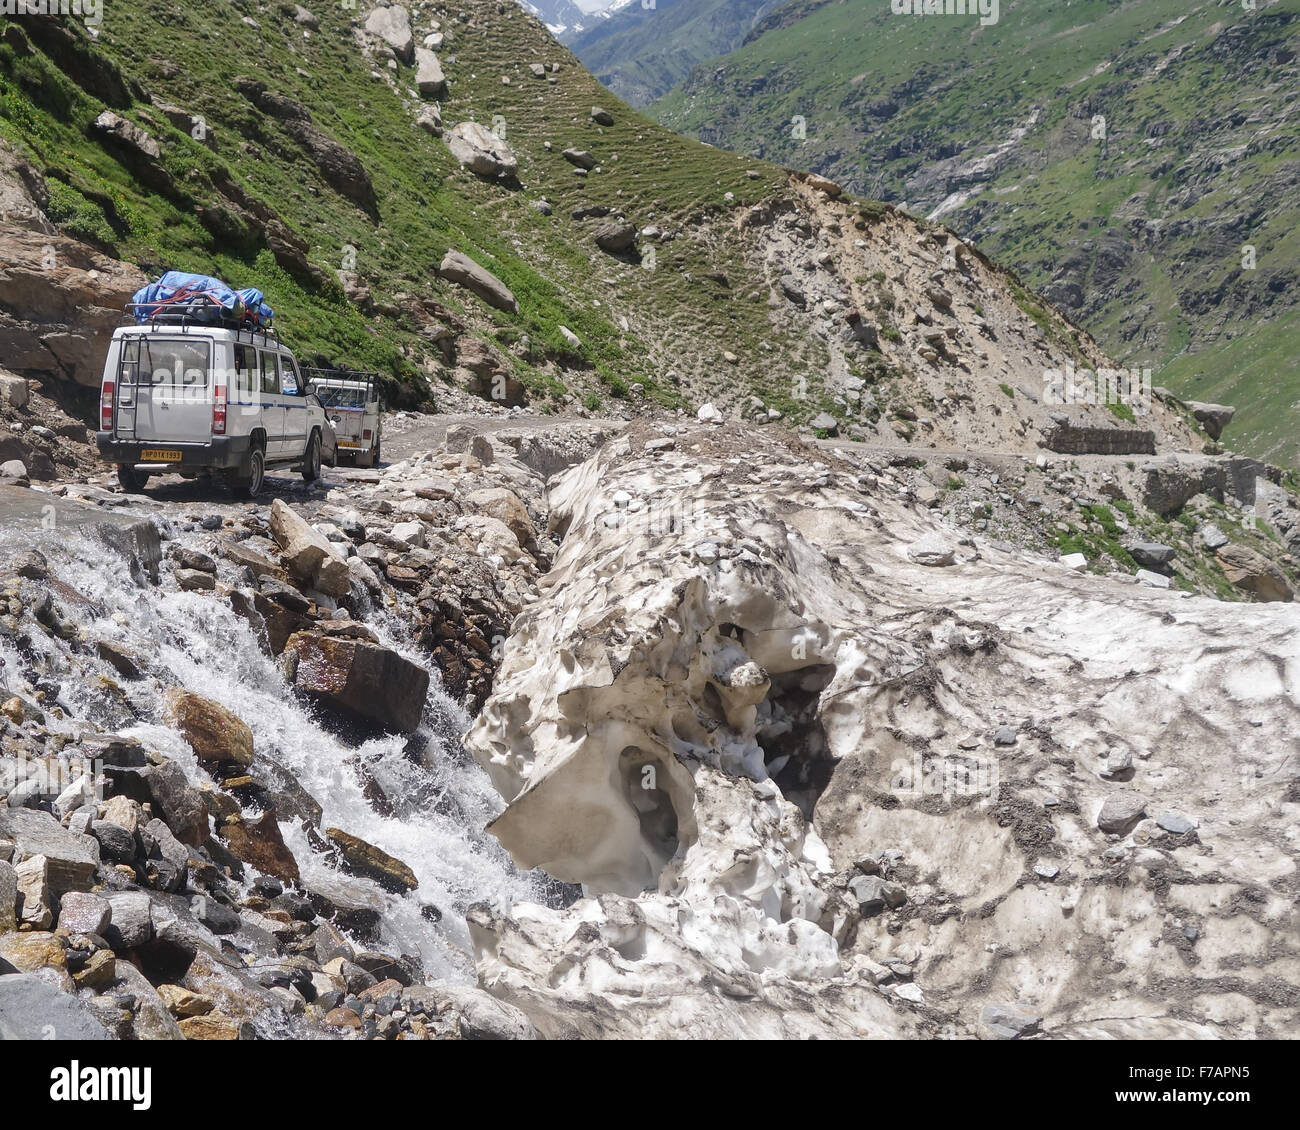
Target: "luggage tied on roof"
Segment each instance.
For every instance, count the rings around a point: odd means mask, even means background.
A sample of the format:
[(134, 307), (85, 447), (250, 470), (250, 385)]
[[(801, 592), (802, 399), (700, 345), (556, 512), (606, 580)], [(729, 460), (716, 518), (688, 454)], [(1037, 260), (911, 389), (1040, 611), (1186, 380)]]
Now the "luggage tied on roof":
[(262, 290), (251, 287), (236, 291), (216, 277), (169, 270), (156, 282), (143, 287), (133, 295), (131, 307), (135, 321), (140, 324), (160, 318), (174, 317), (213, 323), (230, 322), (249, 324), (258, 328), (269, 328), (274, 316), (272, 308), (266, 304)]

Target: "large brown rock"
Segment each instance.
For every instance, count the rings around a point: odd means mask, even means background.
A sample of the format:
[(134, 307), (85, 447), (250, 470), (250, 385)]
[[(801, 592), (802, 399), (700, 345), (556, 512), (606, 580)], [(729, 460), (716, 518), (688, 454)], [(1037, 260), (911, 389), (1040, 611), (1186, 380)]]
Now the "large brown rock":
[(627, 251), (634, 245), (636, 238), (636, 229), (633, 224), (622, 222), (611, 222), (600, 227), (595, 233), (594, 237), (595, 241), (600, 248), (612, 254), (617, 254)]
[(418, 879), (406, 864), (364, 840), (336, 828), (328, 828), (325, 835), (338, 850), (347, 869), (357, 874), (373, 879), (387, 889), (401, 892), (415, 890), (418, 886)]
[(494, 275), (462, 253), (450, 249), (446, 254), (439, 267), (440, 276), (473, 292), (490, 305), (510, 313), (518, 312), (518, 304), (512, 292)]
[(250, 729), (240, 718), (216, 702), (181, 688), (170, 688), (165, 697), (165, 717), (168, 723), (180, 731), (201, 761), (216, 763), (234, 762), (243, 767), (250, 765), (253, 758), (253, 737)]
[(1276, 601), (1285, 602), (1293, 600), (1294, 593), (1282, 571), (1264, 556), (1245, 546), (1230, 544), (1218, 550), (1216, 556), (1224, 571), (1225, 577), (1235, 586), (1256, 596), (1259, 600), (1269, 602)]
[(317, 632), (302, 631), (294, 634), (285, 645), (285, 656), (293, 656), (288, 666), (292, 683), (297, 689), (348, 713), (372, 720), (387, 728), (401, 732), (412, 732), (419, 726), (429, 683), (429, 671), (388, 649), (359, 639), (330, 637)]
[(65, 237), (0, 225), (0, 358), (9, 371), (25, 376), (47, 375), (98, 388), (109, 338), (121, 319), (123, 306), (148, 279), (135, 267), (99, 253), (84, 244)]
[(466, 498), (466, 503), (480, 513), (497, 519), (506, 525), (515, 536), (521, 547), (527, 547), (535, 542), (535, 531), (525, 506), (515, 493), (505, 487), (492, 487), (471, 492)]
[(219, 826), (218, 833), (232, 854), (245, 863), (284, 882), (297, 883), (300, 877), (298, 865), (292, 853), (285, 844), (279, 828), (276, 811), (269, 809), (255, 820), (231, 819)]

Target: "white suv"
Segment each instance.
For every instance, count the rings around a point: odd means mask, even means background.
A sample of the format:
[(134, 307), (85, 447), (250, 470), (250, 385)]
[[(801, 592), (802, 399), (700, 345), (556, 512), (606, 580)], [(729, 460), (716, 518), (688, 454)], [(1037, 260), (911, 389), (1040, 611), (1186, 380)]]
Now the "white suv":
[(268, 467), (297, 469), (308, 482), (319, 478), (323, 451), (331, 455), (333, 432), (319, 400), (310, 393), (293, 356), (272, 332), (204, 325), (188, 320), (170, 324), (160, 321), (117, 328), (103, 370), (97, 443), (102, 458), (117, 464), (119, 481), (126, 492), (140, 492), (152, 474), (177, 473), (191, 477), (205, 471), (220, 470), (243, 498), (260, 494)]

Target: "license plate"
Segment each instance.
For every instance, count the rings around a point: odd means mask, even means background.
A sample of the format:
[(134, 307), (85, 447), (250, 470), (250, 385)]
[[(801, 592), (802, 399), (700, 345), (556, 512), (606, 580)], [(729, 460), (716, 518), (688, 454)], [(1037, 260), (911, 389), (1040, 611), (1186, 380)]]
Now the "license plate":
[(141, 454), (141, 462), (180, 462), (182, 458), (182, 452), (178, 450), (166, 449), (144, 448)]
[(358, 442), (345, 440), (338, 440), (337, 443), (339, 447), (358, 448), (361, 446)]

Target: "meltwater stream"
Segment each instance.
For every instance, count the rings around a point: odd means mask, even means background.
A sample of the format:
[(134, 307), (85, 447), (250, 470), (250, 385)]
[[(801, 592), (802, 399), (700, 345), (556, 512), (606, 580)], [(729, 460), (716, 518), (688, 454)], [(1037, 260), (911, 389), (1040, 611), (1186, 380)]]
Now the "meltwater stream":
[[(428, 743), (419, 764), (405, 756), (406, 737), (384, 735), (358, 747), (342, 741), (286, 684), (274, 660), (263, 653), (249, 625), (220, 597), (177, 591), (166, 576), (161, 585), (136, 583), (126, 561), (89, 534), (64, 535), (57, 545), (40, 544), (54, 575), (86, 599), (84, 603), (54, 586), (61, 610), (89, 639), (114, 641), (138, 657), (145, 679), (126, 681), (89, 649), (72, 659), (65, 645), (35, 632), (38, 655), (19, 656), (10, 640), (0, 636), (0, 649), (11, 682), (34, 666), (43, 683), (60, 685), (58, 700), (70, 716), (49, 725), (74, 734), (88, 721), (133, 737), (182, 765), (193, 783), (210, 780), (179, 733), (161, 724), (163, 692), (175, 684), (219, 702), (242, 718), (253, 732), (255, 750), (291, 774), (322, 808), (321, 828), (337, 827), (358, 836), (405, 862), (419, 879), (418, 889), (402, 897), (334, 869), (313, 849), (299, 823), (281, 818), (282, 835), (298, 862), (304, 886), (330, 892), (349, 891), (352, 900), (382, 908), (380, 949), (420, 955), (426, 974), (443, 980), (473, 981), (473, 962), (464, 914), (469, 905), (482, 901), (503, 910), (515, 901), (544, 901), (544, 876), (516, 871), (507, 853), (482, 829), (503, 807), (484, 773), (462, 749), (460, 739), (470, 720), (442, 690), (433, 668), (420, 737)], [(408, 644), (400, 618), (383, 609), (365, 618), (384, 644), (416, 662), (424, 661)], [(96, 673), (117, 682), (137, 720), (105, 717), (105, 690), (90, 683)], [(390, 800), (392, 815), (381, 815), (367, 800), (353, 765), (360, 755)], [(0, 562), (27, 547), (0, 533)], [(229, 563), (218, 562), (222, 581), (236, 581)], [(432, 904), (442, 913), (434, 923), (421, 910)], [(181, 533), (176, 540), (202, 548), (198, 540)], [(153, 519), (169, 534), (166, 518)]]

